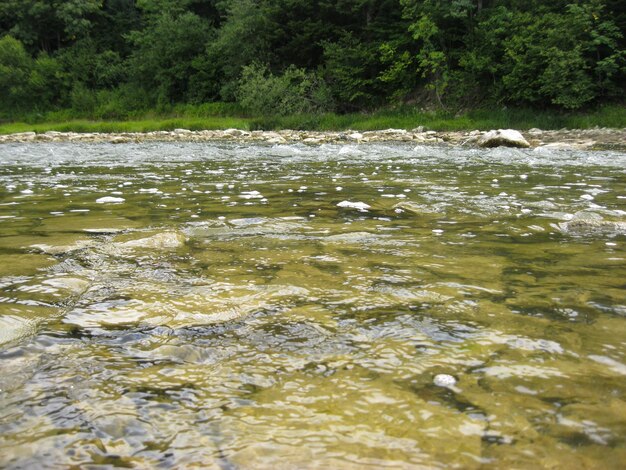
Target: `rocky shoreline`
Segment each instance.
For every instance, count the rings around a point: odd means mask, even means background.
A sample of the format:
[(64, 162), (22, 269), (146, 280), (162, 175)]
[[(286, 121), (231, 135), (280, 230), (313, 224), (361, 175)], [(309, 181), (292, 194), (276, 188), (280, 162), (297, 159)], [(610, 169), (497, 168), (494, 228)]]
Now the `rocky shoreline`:
[[(412, 130), (394, 129), (361, 132), (355, 131), (330, 132), (289, 130), (273, 131), (246, 131), (237, 129), (193, 131), (186, 129), (176, 129), (172, 131), (158, 131), (138, 133), (83, 133), (50, 131), (43, 133), (28, 132), (0, 135), (0, 143), (39, 142), (80, 142), (135, 143), (159, 141), (164, 142), (200, 142), (231, 141), (245, 143), (285, 144), (294, 143), (302, 143), (312, 145), (331, 143), (406, 142), (418, 144), (441, 145), (485, 146), (484, 139), (488, 132), (476, 130), (468, 132), (453, 131), (449, 132), (426, 131), (421, 127)], [(626, 151), (626, 129), (595, 128), (583, 130), (549, 130), (531, 129), (521, 133), (530, 148), (538, 148), (600, 150), (615, 150)]]

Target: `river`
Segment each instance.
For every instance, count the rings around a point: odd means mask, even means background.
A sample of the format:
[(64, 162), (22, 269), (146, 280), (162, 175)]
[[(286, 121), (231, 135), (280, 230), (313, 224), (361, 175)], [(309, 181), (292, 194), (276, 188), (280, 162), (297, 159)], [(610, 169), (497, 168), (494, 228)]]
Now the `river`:
[(152, 142), (141, 144), (36, 143), (0, 145), (0, 467), (9, 468), (107, 467), (252, 469), (267, 468), (619, 468), (626, 460), (626, 153), (603, 151), (476, 149), (400, 144), (262, 145)]

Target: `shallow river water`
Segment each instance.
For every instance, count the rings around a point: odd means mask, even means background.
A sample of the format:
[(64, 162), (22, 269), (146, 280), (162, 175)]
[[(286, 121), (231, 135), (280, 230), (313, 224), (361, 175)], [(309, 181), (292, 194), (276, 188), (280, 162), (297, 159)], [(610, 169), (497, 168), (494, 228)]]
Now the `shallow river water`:
[[(66, 144), (11, 144), (0, 146), (0, 467), (9, 468), (211, 468), (222, 469), (295, 468), (620, 468), (626, 460), (626, 153), (462, 149), (400, 145), (250, 146), (231, 144)], [(434, 378), (443, 373), (457, 380), (445, 387)]]

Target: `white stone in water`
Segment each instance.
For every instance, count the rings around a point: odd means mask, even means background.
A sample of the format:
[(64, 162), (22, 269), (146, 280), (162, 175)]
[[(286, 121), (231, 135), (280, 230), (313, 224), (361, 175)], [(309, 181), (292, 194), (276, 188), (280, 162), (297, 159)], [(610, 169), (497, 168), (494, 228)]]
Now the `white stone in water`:
[(120, 197), (116, 197), (106, 196), (107, 197), (103, 197), (96, 200), (96, 203), (102, 204), (107, 203), (120, 203), (125, 202), (125, 199)]
[(456, 380), (453, 376), (446, 374), (439, 374), (435, 376), (433, 381), (434, 385), (441, 387), (452, 387), (456, 384)]
[(345, 208), (351, 208), (356, 209), (361, 211), (365, 211), (370, 208), (371, 208), (371, 206), (363, 202), (352, 202), (344, 200), (337, 204), (338, 207)]
[(479, 138), (478, 143), (479, 147), (494, 147), (501, 146), (525, 148), (531, 147), (530, 145), (525, 139), (520, 132), (512, 129), (491, 130)]

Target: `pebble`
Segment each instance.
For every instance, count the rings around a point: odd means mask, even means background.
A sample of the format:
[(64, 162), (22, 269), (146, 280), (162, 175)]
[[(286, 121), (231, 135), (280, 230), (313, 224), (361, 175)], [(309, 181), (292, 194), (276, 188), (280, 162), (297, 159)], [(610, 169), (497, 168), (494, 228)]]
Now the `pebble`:
[(441, 387), (445, 387), (447, 388), (455, 386), (456, 382), (456, 380), (453, 376), (446, 374), (439, 374), (434, 377), (433, 381), (434, 385)]

